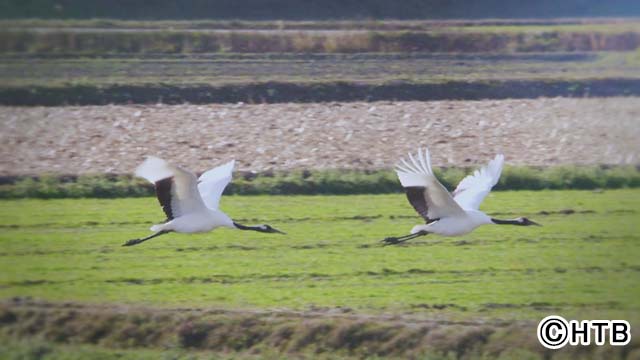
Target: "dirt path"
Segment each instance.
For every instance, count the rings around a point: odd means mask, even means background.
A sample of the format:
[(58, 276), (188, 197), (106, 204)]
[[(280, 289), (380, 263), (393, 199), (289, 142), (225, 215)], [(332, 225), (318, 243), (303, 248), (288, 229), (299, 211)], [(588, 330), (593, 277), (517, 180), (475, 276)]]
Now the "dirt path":
[(640, 99), (630, 98), (550, 98), (522, 100), (344, 103), (285, 104), (150, 105), (64, 107), (0, 107), (0, 175), (52, 173), (130, 173), (145, 155), (158, 155), (191, 169), (201, 171), (233, 158), (238, 160), (237, 169), (256, 171), (310, 168), (348, 168), (367, 169), (391, 167), (401, 155), (420, 146), (430, 146), (436, 166), (461, 166), (482, 163), (498, 152), (504, 152), (509, 164), (524, 165), (587, 164), (640, 164)]

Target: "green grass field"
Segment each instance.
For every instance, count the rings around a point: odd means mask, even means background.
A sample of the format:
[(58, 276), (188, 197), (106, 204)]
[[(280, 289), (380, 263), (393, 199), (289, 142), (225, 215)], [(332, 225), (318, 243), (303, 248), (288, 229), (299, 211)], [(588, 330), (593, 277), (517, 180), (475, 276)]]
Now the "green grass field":
[(251, 224), (264, 221), (289, 233), (285, 236), (223, 230), (201, 235), (169, 234), (133, 248), (121, 247), (123, 241), (148, 234), (147, 227), (163, 215), (153, 198), (106, 200), (27, 200), (3, 201), (0, 211), (2, 231), (0, 235), (0, 297), (27, 296), (53, 301), (110, 302), (174, 307), (269, 308), (349, 307), (364, 312), (431, 312), (455, 318), (488, 317), (535, 319), (554, 311), (568, 316), (608, 318), (638, 317), (640, 308), (640, 251), (638, 218), (640, 190), (612, 190), (601, 193), (586, 191), (498, 192), (487, 198), (485, 210), (499, 218), (525, 215), (545, 225), (543, 227), (485, 227), (461, 238), (423, 237), (405, 246), (381, 247), (377, 241), (387, 236), (405, 234), (418, 220), (402, 195), (226, 197), (221, 205), (234, 219)]
[[(0, 325), (0, 356), (12, 359), (76, 359), (92, 353), (103, 358), (248, 358), (315, 357), (356, 356), (460, 358), (498, 357), (506, 359), (546, 357), (532, 334), (539, 318), (557, 313), (569, 319), (627, 319), (635, 327), (640, 321), (640, 247), (638, 231), (639, 189), (596, 191), (498, 191), (487, 197), (484, 209), (493, 216), (505, 218), (523, 215), (542, 223), (544, 227), (487, 226), (461, 238), (425, 237), (402, 246), (380, 247), (379, 239), (405, 233), (419, 221), (402, 194), (335, 196), (225, 196), (221, 207), (239, 222), (268, 223), (289, 233), (285, 236), (222, 229), (202, 235), (169, 234), (135, 247), (120, 247), (125, 240), (147, 234), (147, 226), (164, 217), (154, 198), (121, 199), (3, 200), (0, 209)], [(637, 341), (625, 352), (611, 347), (596, 353), (558, 352), (560, 358), (609, 356), (628, 357), (639, 346)]]

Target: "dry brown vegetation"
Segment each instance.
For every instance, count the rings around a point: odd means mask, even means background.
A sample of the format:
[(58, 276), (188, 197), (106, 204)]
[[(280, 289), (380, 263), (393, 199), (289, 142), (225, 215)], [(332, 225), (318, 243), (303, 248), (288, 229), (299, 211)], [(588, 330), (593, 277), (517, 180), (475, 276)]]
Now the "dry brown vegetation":
[(76, 344), (93, 344), (113, 348), (153, 348), (180, 347), (188, 349), (259, 354), (266, 350), (283, 354), (338, 354), (361, 357), (372, 356), (415, 358), (438, 354), (464, 359), (485, 356), (493, 358), (500, 356), (524, 356), (549, 359), (560, 357), (601, 358), (630, 358), (640, 349), (640, 343), (634, 339), (630, 345), (623, 348), (609, 347), (596, 347), (568, 348), (553, 352), (546, 350), (532, 337), (536, 324), (525, 321), (458, 321), (437, 320), (411, 315), (366, 315), (355, 313), (348, 309), (314, 309), (304, 312), (277, 311), (273, 312), (253, 311), (233, 311), (210, 309), (160, 309), (111, 305), (90, 305), (74, 303), (50, 303), (17, 298), (0, 303), (0, 335), (7, 337), (20, 338), (38, 336), (52, 342)]
[(103, 53), (208, 53), (213, 52), (258, 53), (272, 52), (285, 53), (345, 53), (378, 52), (520, 52), (547, 51), (627, 51), (637, 49), (640, 45), (640, 33), (629, 31), (619, 33), (601, 32), (546, 31), (529, 33), (525, 32), (455, 32), (401, 31), (280, 31), (276, 30), (192, 31), (116, 31), (94, 30), (75, 32), (62, 30), (44, 31), (45, 32), (24, 30), (0, 32), (0, 53), (82, 53), (86, 54)]

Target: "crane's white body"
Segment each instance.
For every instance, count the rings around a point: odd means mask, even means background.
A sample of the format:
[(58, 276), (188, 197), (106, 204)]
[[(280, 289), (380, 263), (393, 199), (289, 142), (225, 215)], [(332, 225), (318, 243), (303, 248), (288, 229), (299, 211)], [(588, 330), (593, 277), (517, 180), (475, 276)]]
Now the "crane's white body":
[(231, 180), (234, 164), (233, 160), (225, 164), (212, 169), (204, 173), (198, 178), (192, 173), (156, 157), (148, 157), (135, 171), (136, 176), (142, 177), (155, 184), (162, 180), (171, 179), (168, 184), (167, 205), (170, 209), (168, 214), (169, 222), (153, 225), (150, 230), (155, 232), (162, 231), (173, 231), (181, 233), (197, 233), (208, 232), (219, 227), (236, 228), (231, 218), (218, 209), (220, 198), (224, 189)]
[(485, 166), (463, 179), (452, 194), (438, 181), (432, 170), (429, 151), (425, 148), (425, 152), (419, 151), (416, 159), (413, 155), (409, 154), (408, 160), (402, 159), (402, 163), (397, 166), (397, 174), (404, 188), (423, 189), (423, 200), (416, 195), (410, 200), (416, 209), (425, 219), (428, 223), (414, 226), (410, 233), (415, 234), (422, 232), (433, 233), (445, 236), (457, 236), (467, 234), (483, 224), (495, 224), (489, 216), (478, 210), (482, 201), (498, 181), (503, 167), (504, 159), (503, 155), (499, 154)]
[(414, 234), (424, 231), (437, 234), (444, 236), (460, 236), (471, 232), (481, 225), (492, 224), (491, 218), (481, 211), (468, 210), (470, 211), (465, 211), (465, 214), (456, 216), (443, 218), (428, 224), (417, 225), (412, 228), (411, 233)]
[(187, 214), (174, 219), (162, 224), (158, 224), (151, 226), (150, 230), (155, 232), (160, 231), (173, 231), (181, 233), (202, 233), (211, 231), (216, 228), (223, 227), (234, 228), (232, 220), (225, 214), (222, 211), (206, 209), (205, 211), (196, 213)]

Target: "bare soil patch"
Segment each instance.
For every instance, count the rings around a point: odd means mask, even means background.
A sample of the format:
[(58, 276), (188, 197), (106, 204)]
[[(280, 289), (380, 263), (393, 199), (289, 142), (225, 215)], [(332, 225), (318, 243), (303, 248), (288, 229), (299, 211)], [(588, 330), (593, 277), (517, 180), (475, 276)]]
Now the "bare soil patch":
[(558, 98), (464, 101), (318, 103), (175, 105), (74, 106), (64, 107), (0, 107), (0, 175), (36, 174), (129, 173), (148, 155), (161, 156), (195, 171), (202, 171), (231, 159), (237, 159), (237, 169), (247, 171), (342, 168), (353, 169), (379, 169), (392, 167), (400, 156), (420, 146), (430, 146), (435, 166), (471, 166), (485, 162), (499, 152), (506, 154), (508, 165), (600, 164), (637, 164), (640, 160), (640, 102), (636, 97), (622, 98)]

